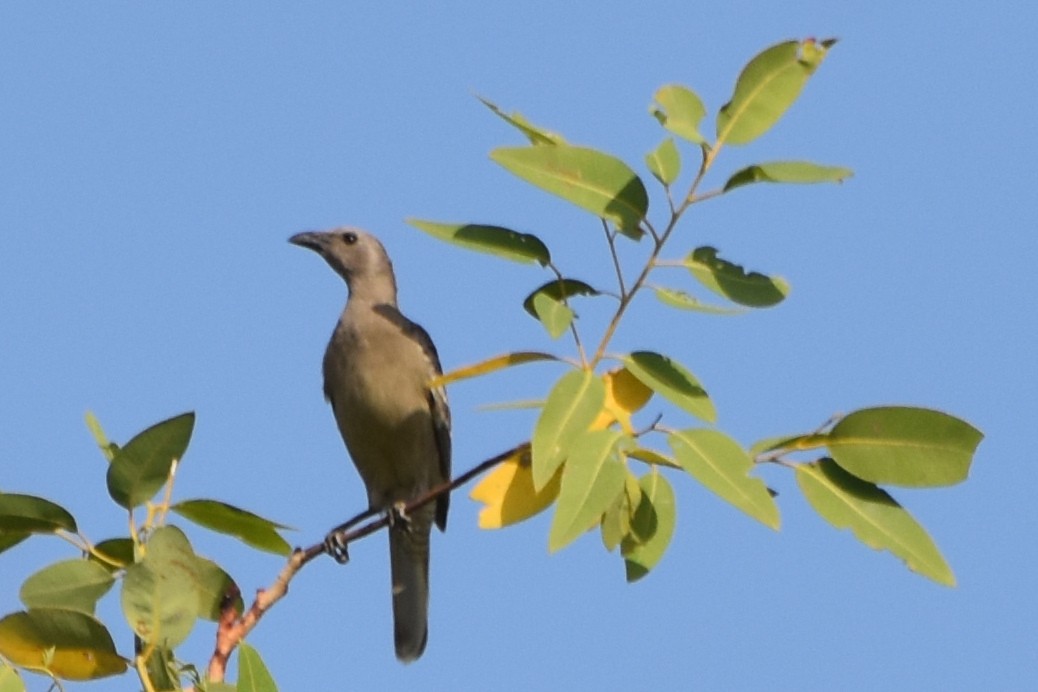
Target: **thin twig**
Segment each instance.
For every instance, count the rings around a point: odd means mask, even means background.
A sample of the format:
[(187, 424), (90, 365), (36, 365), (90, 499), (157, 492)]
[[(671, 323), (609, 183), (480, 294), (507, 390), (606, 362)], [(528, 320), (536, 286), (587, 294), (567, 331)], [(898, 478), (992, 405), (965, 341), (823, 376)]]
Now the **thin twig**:
[[(582, 368), (587, 366), (586, 354), (576, 327), (576, 320), (570, 320), (569, 328), (579, 355)], [(554, 263), (549, 261), (547, 265), (550, 270), (556, 275), (556, 279), (559, 283), (561, 299), (564, 305), (569, 308), (568, 298), (565, 295), (562, 289), (564, 280), (562, 273)]]
[(611, 257), (618, 283), (619, 293), (621, 301), (626, 294), (626, 290), (623, 275), (615, 245), (615, 234), (610, 231), (608, 224), (603, 218), (601, 221), (603, 230), (608, 244)]
[[(239, 617), (233, 605), (239, 595), (236, 591), (225, 595), (217, 630), (216, 644), (207, 669), (207, 680), (219, 682), (224, 680), (229, 659), (234, 650), (273, 605), (287, 594), (289, 584), (303, 566), (318, 556), (327, 552), (326, 542), (321, 542), (306, 548), (295, 549), (271, 586), (257, 591), (256, 598), (247, 611)], [(433, 501), (442, 494), (449, 493), (493, 467), (522, 452), (530, 444), (524, 443), (486, 460), (451, 480), (440, 484), (404, 505), (404, 512), (409, 513)], [(389, 525), (389, 515), (384, 515), (340, 536), (342, 546), (376, 532)]]

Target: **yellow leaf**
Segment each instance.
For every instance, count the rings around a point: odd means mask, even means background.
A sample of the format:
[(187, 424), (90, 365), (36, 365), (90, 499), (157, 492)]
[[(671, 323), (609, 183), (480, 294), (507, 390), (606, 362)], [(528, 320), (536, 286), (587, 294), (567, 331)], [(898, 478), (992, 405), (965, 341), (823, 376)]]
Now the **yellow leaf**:
[(606, 397), (604, 407), (597, 418), (590, 427), (591, 430), (605, 429), (614, 422), (619, 422), (623, 431), (629, 434), (634, 432), (631, 423), (631, 414), (641, 409), (648, 402), (652, 395), (652, 390), (635, 377), (625, 368), (620, 368), (603, 374), (603, 379), (606, 386)]
[(535, 361), (558, 360), (556, 356), (540, 352), (513, 352), (491, 358), (472, 365), (462, 367), (448, 373), (439, 376), (430, 381), (429, 387), (439, 387), (457, 381), (486, 374), (504, 368)]
[(502, 528), (534, 516), (552, 504), (557, 497), (560, 487), (561, 467), (539, 493), (534, 488), (529, 445), (523, 445), (508, 459), (489, 472), (473, 489), (469, 495), (472, 499), (485, 505), (480, 512), (478, 525), (484, 529)]

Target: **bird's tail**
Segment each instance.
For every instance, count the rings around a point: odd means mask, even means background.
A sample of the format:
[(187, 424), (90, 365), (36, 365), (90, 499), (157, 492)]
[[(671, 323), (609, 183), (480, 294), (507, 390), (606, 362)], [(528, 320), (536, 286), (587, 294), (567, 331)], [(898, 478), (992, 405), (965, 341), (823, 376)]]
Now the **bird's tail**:
[(425, 649), (427, 637), (429, 546), (434, 507), (431, 503), (410, 513), (408, 520), (390, 528), (389, 535), (393, 602), (394, 630), (396, 657), (403, 662), (410, 662), (419, 658)]

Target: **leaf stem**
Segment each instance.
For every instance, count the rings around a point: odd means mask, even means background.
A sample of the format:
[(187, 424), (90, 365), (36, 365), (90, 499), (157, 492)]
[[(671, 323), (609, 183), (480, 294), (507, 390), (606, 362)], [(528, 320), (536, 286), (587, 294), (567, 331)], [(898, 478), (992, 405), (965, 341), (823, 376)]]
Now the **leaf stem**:
[[(585, 351), (576, 326), (576, 320), (570, 320), (569, 328), (579, 354), (580, 358), (581, 367), (587, 368), (587, 360)], [(563, 285), (564, 278), (561, 272), (553, 262), (549, 262), (547, 266), (555, 275), (559, 283), (561, 289)], [(562, 295), (562, 301), (565, 306), (569, 308), (568, 298), (564, 295), (564, 291), (559, 291)]]
[[(628, 292), (621, 295), (621, 301), (607, 327), (591, 362), (592, 368), (600, 362), (623, 316), (636, 294), (645, 284), (649, 274), (655, 266), (659, 256), (685, 210), (694, 202), (703, 200), (706, 196), (697, 198), (696, 193), (702, 181), (721, 148), (719, 141), (714, 147), (701, 146), (702, 157), (699, 169), (691, 184), (682, 204), (676, 209), (672, 208), (671, 217), (662, 233), (658, 235), (653, 229), (651, 235), (654, 240), (653, 248), (643, 267)], [(715, 196), (712, 192), (709, 196)]]
[(616, 274), (619, 290), (619, 294), (621, 301), (626, 294), (626, 290), (622, 270), (620, 265), (615, 243), (615, 234), (611, 233), (606, 221), (602, 218), (601, 223), (608, 244), (613, 265)]

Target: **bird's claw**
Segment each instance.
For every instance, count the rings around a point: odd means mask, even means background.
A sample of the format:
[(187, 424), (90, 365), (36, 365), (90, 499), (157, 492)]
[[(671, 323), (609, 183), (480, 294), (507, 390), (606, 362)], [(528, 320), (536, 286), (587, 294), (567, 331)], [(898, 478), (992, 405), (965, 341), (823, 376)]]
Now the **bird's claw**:
[(407, 502), (399, 501), (390, 506), (387, 512), (387, 517), (390, 528), (396, 529), (400, 529), (406, 532), (410, 531), (412, 523), (411, 519), (407, 512)]
[(345, 532), (338, 530), (332, 530), (326, 537), (324, 541), (325, 551), (340, 564), (345, 564), (349, 562), (348, 543), (345, 538)]

